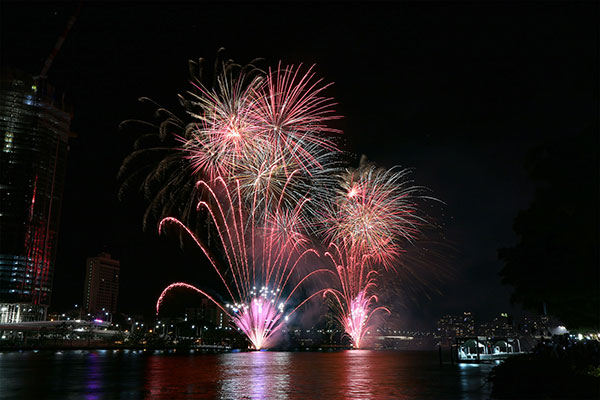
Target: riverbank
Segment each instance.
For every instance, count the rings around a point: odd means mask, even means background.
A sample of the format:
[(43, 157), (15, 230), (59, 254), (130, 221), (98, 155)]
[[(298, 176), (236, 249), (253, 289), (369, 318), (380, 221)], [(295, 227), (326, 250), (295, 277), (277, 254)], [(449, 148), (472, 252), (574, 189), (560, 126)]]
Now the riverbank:
[(599, 355), (600, 345), (597, 341), (573, 342), (563, 338), (558, 338), (553, 340), (540, 343), (533, 353), (514, 357), (507, 360), (493, 369), (490, 375), (490, 381), (493, 386), (492, 397), (498, 399), (513, 399), (518, 398), (555, 400), (572, 399), (600, 399), (600, 360)]
[[(51, 351), (84, 350), (90, 351), (99, 350), (130, 350), (135, 351), (174, 350), (185, 351), (192, 350), (200, 352), (216, 353), (239, 352), (254, 351), (247, 348), (238, 348), (227, 345), (209, 344), (204, 345), (186, 342), (181, 342), (177, 344), (156, 342), (150, 343), (133, 343), (127, 342), (121, 343), (98, 341), (62, 341), (32, 342), (26, 343), (20, 342), (0, 344), (0, 352), (19, 351)], [(326, 345), (324, 346), (309, 346), (275, 347), (268, 350), (273, 351), (283, 351), (300, 352), (309, 351), (326, 352), (348, 350), (352, 348), (348, 346), (336, 345)]]

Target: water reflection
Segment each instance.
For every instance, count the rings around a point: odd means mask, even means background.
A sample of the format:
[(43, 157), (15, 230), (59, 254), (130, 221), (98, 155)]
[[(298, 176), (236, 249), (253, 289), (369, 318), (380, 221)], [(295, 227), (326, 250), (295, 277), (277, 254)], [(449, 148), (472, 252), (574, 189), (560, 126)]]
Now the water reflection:
[(481, 392), (490, 392), (491, 388), (488, 381), (488, 377), (492, 367), (498, 363), (490, 364), (477, 364), (464, 363), (458, 364), (459, 372), (459, 378), (464, 399), (478, 399)]
[(0, 399), (59, 399), (140, 398), (140, 376), (143, 371), (140, 357), (123, 357), (119, 354), (108, 353), (104, 351), (75, 351), (54, 352), (50, 351), (0, 352)]
[(346, 377), (344, 387), (344, 398), (351, 399), (370, 399), (374, 397), (373, 390), (374, 383), (372, 375), (373, 367), (369, 362), (369, 358), (371, 351), (367, 350), (357, 350), (353, 351), (347, 351), (343, 352), (343, 360), (342, 367), (345, 372)]
[(205, 399), (212, 399), (216, 391), (217, 373), (217, 355), (201, 355), (197, 356), (192, 354), (165, 354), (161, 352), (157, 352), (146, 357), (145, 389), (145, 397), (152, 399), (177, 399), (182, 398)]
[(275, 399), (279, 400), (288, 399), (290, 371), (290, 353), (278, 352), (249, 352), (251, 353), (225, 354), (220, 357), (220, 399)]
[(87, 369), (87, 373), (85, 375), (85, 398), (88, 400), (93, 400), (101, 398), (99, 394), (103, 388), (102, 381), (104, 375), (102, 372), (101, 360), (98, 358), (102, 356), (94, 352), (93, 352), (88, 355), (85, 359), (85, 364)]
[(490, 388), (487, 384), (487, 376), (493, 365), (439, 365), (437, 353), (417, 352), (390, 352), (360, 350), (326, 353), (249, 352), (213, 355), (185, 352), (95, 351), (33, 352), (0, 352), (0, 399), (102, 399), (123, 398), (140, 399), (280, 399), (301, 400), (315, 398), (334, 399), (447, 399), (470, 400), (489, 398)]

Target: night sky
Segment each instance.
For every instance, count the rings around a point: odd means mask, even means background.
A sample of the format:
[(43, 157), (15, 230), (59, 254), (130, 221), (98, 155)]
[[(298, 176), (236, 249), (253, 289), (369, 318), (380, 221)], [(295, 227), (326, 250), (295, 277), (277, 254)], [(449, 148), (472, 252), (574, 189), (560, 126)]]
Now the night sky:
[[(215, 59), (218, 47), (225, 47), (227, 56), (242, 64), (261, 56), (273, 67), (277, 62), (315, 64), (318, 75), (336, 83), (327, 93), (337, 99), (346, 148), (388, 167), (396, 165), (415, 168), (414, 178), (445, 203), (437, 213), (449, 251), (443, 262), (453, 273), (404, 309), (406, 326), (429, 326), (443, 314), (471, 310), (482, 321), (502, 311), (520, 313), (508, 304), (511, 288), (500, 284), (497, 249), (518, 242), (511, 228), (517, 212), (529, 206), (534, 188), (523, 165), (529, 148), (553, 139), (565, 140), (596, 124), (598, 79), (598, 8), (596, 2), (541, 5), (455, 5), (439, 3), (301, 5), (291, 4), (181, 4), (123, 5), (108, 3), (86, 3), (49, 72), (49, 81), (65, 93), (74, 110), (72, 129), (79, 137), (71, 139), (52, 306), (62, 309), (82, 301), (85, 259), (105, 249), (121, 260), (120, 309), (125, 312), (150, 314), (158, 294), (167, 284), (180, 279), (203, 286), (207, 279), (199, 255), (152, 231), (142, 233), (142, 216), (145, 205), (139, 198), (117, 201), (117, 171), (124, 157), (130, 152), (134, 136), (117, 128), (124, 119), (152, 120), (154, 110), (138, 103), (137, 97), (146, 96), (182, 115), (176, 96), (188, 89), (188, 59)], [(36, 75), (77, 6), (3, 2), (1, 6), (1, 62)]]

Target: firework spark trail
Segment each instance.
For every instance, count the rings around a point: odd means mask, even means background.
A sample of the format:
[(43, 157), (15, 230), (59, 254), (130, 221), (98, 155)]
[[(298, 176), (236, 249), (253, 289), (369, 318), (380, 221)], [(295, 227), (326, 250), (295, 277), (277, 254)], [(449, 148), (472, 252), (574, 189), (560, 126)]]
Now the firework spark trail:
[(223, 311), (228, 314), (227, 310), (224, 309), (222, 305), (218, 303), (215, 299), (200, 289), (190, 284), (183, 282), (178, 282), (171, 284), (164, 289), (158, 299), (156, 305), (156, 312), (158, 316), (161, 306), (167, 294), (172, 290), (178, 288), (182, 288), (194, 291), (199, 294), (203, 295), (211, 301)]
[[(228, 183), (239, 181), (241, 185), (240, 195), (251, 212), (261, 218), (280, 207), (293, 208), (308, 192), (325, 198), (329, 192), (325, 189), (333, 184), (333, 172), (337, 172), (335, 159), (340, 152), (334, 141), (326, 135), (342, 132), (329, 127), (325, 123), (338, 118), (334, 113), (332, 99), (320, 95), (329, 85), (321, 85), (322, 80), (314, 80), (313, 66), (303, 75), (300, 67), (282, 67), (280, 63), (276, 71), (270, 71), (266, 76), (257, 76), (249, 80), (242, 74), (236, 77), (229, 74), (218, 76), (216, 89), (210, 89), (194, 84), (200, 93), (190, 93), (195, 99), (187, 103), (188, 113), (197, 121), (188, 125), (182, 149), (190, 161), (194, 173), (206, 177), (210, 181), (222, 176)], [(316, 212), (309, 203), (303, 209), (304, 215), (312, 217)]]
[[(306, 300), (284, 315), (291, 298), (304, 282), (317, 274), (331, 272), (327, 269), (314, 269), (303, 277), (294, 285), (288, 285), (293, 275), (298, 273), (298, 266), (312, 254), (319, 256), (314, 249), (308, 247), (308, 241), (298, 242), (303, 234), (299, 228), (293, 226), (294, 222), (293, 218), (288, 218), (284, 226), (273, 223), (265, 227), (247, 223), (240, 198), (233, 196), (227, 183), (223, 178), (217, 177), (212, 184), (200, 180), (197, 185), (209, 196), (209, 200), (199, 200), (198, 207), (207, 209), (216, 228), (228, 264), (228, 268), (220, 268), (201, 241), (180, 221), (171, 217), (163, 219), (159, 227), (161, 232), (165, 224), (172, 223), (184, 229), (193, 239), (209, 259), (231, 297), (233, 303), (225, 306), (219, 304), (209, 296), (207, 296), (229, 315), (235, 325), (248, 337), (255, 349), (259, 349), (267, 345), (273, 334), (279, 330), (286, 319), (298, 310)], [(157, 304), (157, 313), (169, 287), (185, 287), (206, 295), (201, 290), (184, 283), (176, 283), (165, 289)], [(304, 202), (298, 204), (295, 213), (299, 214)], [(239, 182), (236, 182), (236, 191), (239, 191)], [(283, 292), (289, 292), (286, 297)]]
[(423, 188), (414, 186), (406, 179), (411, 170), (391, 169), (387, 171), (370, 166), (362, 166), (355, 170), (349, 170), (340, 177), (337, 191), (329, 205), (321, 215), (321, 231), (327, 241), (345, 246), (347, 251), (351, 251), (355, 260), (364, 258), (365, 262), (382, 265), (386, 268), (395, 269), (394, 265), (403, 251), (403, 242), (412, 242), (420, 236), (420, 226), (425, 223), (424, 217), (419, 216), (416, 200)]
[(347, 247), (331, 244), (325, 255), (331, 260), (335, 268), (341, 289), (330, 288), (323, 291), (323, 296), (330, 296), (333, 300), (333, 308), (336, 313), (336, 317), (355, 348), (361, 348), (365, 334), (372, 328), (371, 320), (373, 316), (379, 312), (385, 312), (390, 313), (389, 309), (383, 306), (375, 306), (379, 299), (375, 293), (377, 289), (376, 277), (377, 273), (362, 257), (356, 260), (354, 251), (346, 252)]
[(249, 112), (253, 107), (255, 93), (259, 92), (262, 85), (262, 77), (256, 77), (247, 83), (243, 74), (234, 79), (229, 73), (218, 77), (216, 89), (210, 90), (191, 82), (199, 90), (200, 94), (190, 93), (195, 100), (190, 105), (201, 109), (203, 114), (194, 113), (188, 109), (188, 113), (199, 122), (188, 125), (191, 139), (184, 141), (184, 147), (191, 162), (192, 168), (195, 173), (201, 172), (211, 180), (219, 176), (229, 178), (241, 163), (268, 144), (263, 142), (264, 138), (251, 122)]
[(332, 84), (321, 85), (322, 79), (314, 81), (313, 65), (305, 74), (301, 75), (301, 64), (297, 69), (293, 66), (282, 67), (280, 62), (276, 71), (268, 70), (264, 92), (256, 96), (257, 100), (256, 106), (251, 112), (259, 128), (263, 129), (270, 142), (275, 143), (278, 152), (288, 154), (306, 170), (310, 171), (307, 165), (319, 164), (317, 159), (299, 143), (308, 142), (319, 147), (334, 151), (338, 150), (334, 142), (322, 134), (326, 132), (333, 133), (342, 133), (338, 130), (330, 127), (325, 122), (340, 118), (334, 114), (332, 108), (335, 104), (332, 98), (322, 97), (320, 93)]

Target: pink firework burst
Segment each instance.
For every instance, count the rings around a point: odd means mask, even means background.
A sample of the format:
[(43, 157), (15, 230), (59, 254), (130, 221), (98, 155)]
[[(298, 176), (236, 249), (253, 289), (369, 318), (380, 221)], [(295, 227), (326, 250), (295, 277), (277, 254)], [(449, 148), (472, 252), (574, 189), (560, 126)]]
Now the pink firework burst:
[(244, 170), (246, 165), (275, 162), (286, 167), (298, 168), (310, 174), (316, 168), (321, 168), (331, 152), (336, 153), (340, 150), (329, 135), (342, 132), (327, 125), (329, 121), (340, 118), (333, 110), (334, 103), (332, 98), (322, 96), (322, 92), (331, 85), (314, 79), (313, 66), (303, 74), (300, 67), (282, 67), (280, 63), (276, 71), (270, 69), (266, 76), (258, 76), (248, 81), (243, 74), (237, 77), (227, 74), (219, 76), (217, 88), (210, 90), (194, 84), (199, 91), (191, 101), (186, 102), (188, 113), (197, 121), (188, 125), (189, 139), (184, 141), (184, 148), (195, 172), (200, 172), (212, 179), (218, 176), (228, 179), (234, 174)]
[(324, 84), (321, 79), (315, 80), (312, 66), (305, 73), (301, 73), (302, 65), (297, 68), (293, 66), (282, 67), (280, 62), (276, 71), (269, 69), (262, 93), (256, 96), (257, 101), (252, 113), (258, 129), (262, 129), (264, 134), (276, 147), (277, 153), (289, 156), (306, 170), (318, 164), (319, 160), (306, 148), (305, 142), (317, 148), (338, 151), (336, 144), (323, 133), (342, 133), (340, 131), (327, 125), (329, 121), (341, 118), (332, 110), (335, 103), (332, 98), (324, 97), (321, 93), (332, 84)]
[(348, 170), (339, 177), (338, 189), (329, 205), (321, 215), (321, 229), (327, 241), (344, 246), (346, 252), (351, 252), (353, 257), (368, 263), (378, 264), (394, 269), (394, 265), (403, 250), (404, 243), (414, 241), (420, 234), (420, 226), (426, 221), (418, 215), (416, 199), (422, 188), (413, 186), (407, 177), (410, 171), (396, 169), (384, 170), (372, 166), (364, 165), (355, 170)]
[[(245, 206), (250, 208), (252, 214), (262, 215), (276, 210), (276, 206), (292, 208), (309, 193), (324, 196), (328, 193), (324, 188), (332, 185), (332, 172), (338, 170), (334, 165), (339, 150), (330, 135), (341, 131), (327, 126), (327, 122), (340, 117), (334, 115), (332, 99), (320, 95), (329, 85), (321, 85), (322, 80), (315, 80), (311, 67), (303, 74), (300, 67), (296, 69), (292, 66), (284, 69), (280, 64), (277, 70), (249, 79), (242, 74), (234, 76), (230, 73), (224, 73), (218, 77), (216, 87), (211, 90), (195, 84), (198, 94), (191, 93), (193, 99), (184, 103), (195, 122), (188, 124), (182, 149), (190, 161), (193, 176), (201, 176), (211, 181), (221, 176), (229, 184), (239, 181)], [(304, 215), (315, 215), (310, 203), (303, 208)]]
[[(190, 138), (184, 141), (184, 148), (190, 161), (194, 173), (201, 173), (211, 179), (218, 177), (230, 178), (237, 169), (250, 158), (254, 157), (271, 145), (266, 142), (261, 130), (252, 123), (250, 112), (256, 102), (255, 96), (259, 93), (262, 86), (262, 79), (258, 76), (248, 82), (243, 74), (235, 78), (230, 73), (218, 76), (216, 88), (210, 90), (192, 83), (199, 90), (199, 94), (190, 93), (193, 98), (188, 104), (188, 113), (197, 121), (188, 125), (186, 137)], [(201, 113), (190, 111), (197, 108), (201, 109)]]

